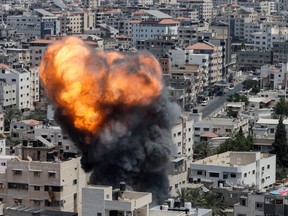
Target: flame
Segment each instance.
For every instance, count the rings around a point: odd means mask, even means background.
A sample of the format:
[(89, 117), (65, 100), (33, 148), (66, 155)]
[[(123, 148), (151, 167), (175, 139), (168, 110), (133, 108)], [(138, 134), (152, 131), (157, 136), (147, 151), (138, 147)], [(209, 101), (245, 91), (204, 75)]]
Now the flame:
[(150, 104), (161, 94), (162, 88), (162, 73), (158, 61), (148, 53), (142, 53), (126, 56), (117, 52), (104, 52), (92, 50), (81, 39), (74, 37), (68, 37), (62, 40), (54, 42), (46, 51), (40, 66), (40, 77), (47, 96), (55, 105), (61, 107), (65, 114), (71, 117), (76, 128), (95, 133), (104, 125), (105, 116), (109, 115), (116, 106), (145, 106)]

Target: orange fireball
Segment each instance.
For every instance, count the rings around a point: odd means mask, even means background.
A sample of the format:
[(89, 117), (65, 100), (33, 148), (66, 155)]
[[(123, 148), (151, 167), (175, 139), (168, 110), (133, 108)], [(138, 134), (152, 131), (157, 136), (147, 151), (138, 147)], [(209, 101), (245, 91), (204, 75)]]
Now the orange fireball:
[(86, 46), (84, 42), (80, 39), (75, 37), (68, 37), (60, 41), (57, 41), (48, 47), (40, 66), (40, 76), (47, 96), (56, 106), (61, 107), (63, 111), (73, 119), (74, 127), (94, 133), (96, 133), (103, 124), (105, 117), (114, 111), (108, 107), (117, 106), (145, 106), (150, 104), (161, 94), (162, 88), (162, 73), (158, 62), (152, 55), (145, 53), (140, 53), (136, 55), (125, 55), (115, 52), (102, 52), (93, 50)]

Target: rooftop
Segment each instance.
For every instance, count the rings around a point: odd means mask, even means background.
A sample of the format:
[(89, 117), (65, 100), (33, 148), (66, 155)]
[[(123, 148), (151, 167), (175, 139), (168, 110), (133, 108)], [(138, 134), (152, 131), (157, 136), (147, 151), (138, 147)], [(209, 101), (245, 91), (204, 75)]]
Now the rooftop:
[(249, 164), (254, 163), (256, 160), (270, 157), (271, 155), (265, 153), (255, 152), (233, 152), (229, 151), (224, 153), (215, 155), (196, 161), (192, 163), (192, 167), (193, 169), (193, 165), (208, 165), (213, 166), (232, 167), (238, 167), (245, 166)]
[(211, 43), (211, 45), (207, 43), (199, 42), (197, 43), (196, 43), (187, 47), (186, 46), (186, 50), (214, 50), (214, 47)]

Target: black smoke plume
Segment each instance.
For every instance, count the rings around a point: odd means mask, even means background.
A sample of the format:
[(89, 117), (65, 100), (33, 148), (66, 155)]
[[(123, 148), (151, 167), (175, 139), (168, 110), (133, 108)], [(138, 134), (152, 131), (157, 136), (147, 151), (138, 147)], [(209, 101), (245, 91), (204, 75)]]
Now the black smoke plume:
[[(169, 195), (169, 185), (167, 171), (172, 151), (173, 141), (172, 143), (171, 128), (172, 124), (179, 112), (178, 106), (169, 102), (167, 92), (163, 91), (151, 103), (143, 105), (139, 104), (129, 105), (120, 101), (109, 103), (97, 104), (97, 106), (109, 111), (98, 130), (94, 133), (74, 127), (73, 118), (62, 106), (58, 104), (54, 98), (58, 93), (59, 89), (56, 87), (52, 90), (46, 89), (46, 93), (55, 107), (55, 119), (70, 137), (82, 153), (81, 164), (85, 172), (92, 172), (90, 180), (90, 183), (94, 184), (111, 185), (115, 187), (119, 186), (120, 182), (124, 181), (136, 191), (152, 192), (153, 196), (153, 202), (160, 205)], [(141, 57), (155, 58), (147, 53), (142, 53), (128, 56), (124, 58), (114, 60), (112, 63), (114, 68), (125, 66), (126, 73), (139, 73), (140, 68), (142, 68)], [(101, 61), (103, 66), (104, 64), (108, 75), (110, 66), (104, 58), (100, 58), (97, 53), (91, 51), (90, 59), (87, 62), (89, 68), (93, 67), (94, 73), (97, 73), (97, 68), (94, 62)], [(104, 78), (100, 84), (103, 88), (103, 97), (105, 97), (105, 91), (106, 81)], [(159, 67), (151, 64), (152, 73), (154, 67)], [(51, 64), (54, 62), (47, 62), (44, 64)], [(139, 65), (135, 64), (130, 62), (138, 62)], [(94, 84), (99, 86), (99, 82)], [(48, 61), (44, 57), (44, 61)]]

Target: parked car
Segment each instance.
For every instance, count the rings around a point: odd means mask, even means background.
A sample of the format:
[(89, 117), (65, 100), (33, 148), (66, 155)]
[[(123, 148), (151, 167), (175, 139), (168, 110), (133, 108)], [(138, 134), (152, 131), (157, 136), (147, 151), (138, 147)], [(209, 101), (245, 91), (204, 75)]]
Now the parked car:
[(204, 106), (208, 105), (208, 102), (206, 101), (202, 101), (201, 105)]

